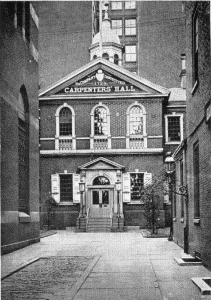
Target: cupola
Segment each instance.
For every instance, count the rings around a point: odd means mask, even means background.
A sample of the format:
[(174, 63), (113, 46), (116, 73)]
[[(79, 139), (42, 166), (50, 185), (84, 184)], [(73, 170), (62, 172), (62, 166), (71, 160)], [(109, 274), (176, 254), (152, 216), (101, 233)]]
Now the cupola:
[(116, 33), (111, 27), (111, 21), (108, 16), (108, 3), (105, 3), (104, 6), (105, 13), (104, 18), (102, 21), (102, 34), (100, 38), (100, 32), (97, 33), (93, 38), (91, 47), (89, 48), (90, 52), (90, 60), (96, 59), (97, 58), (101, 56), (100, 53), (100, 39), (102, 43), (102, 58), (106, 59), (118, 65), (122, 65), (122, 51), (123, 47), (120, 42), (119, 36)]

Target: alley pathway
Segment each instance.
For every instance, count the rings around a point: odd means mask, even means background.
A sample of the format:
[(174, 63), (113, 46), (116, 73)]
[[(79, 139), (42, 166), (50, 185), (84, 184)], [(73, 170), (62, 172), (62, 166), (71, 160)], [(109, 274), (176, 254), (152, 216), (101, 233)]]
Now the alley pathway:
[(173, 258), (184, 256), (183, 250), (173, 242), (169, 242), (166, 238), (144, 238), (140, 231), (120, 233), (76, 233), (69, 231), (58, 231), (57, 234), (43, 238), (40, 243), (35, 244), (9, 254), (2, 256), (2, 300), (16, 299), (75, 300), (106, 300), (110, 299), (121, 300), (156, 300), (186, 300), (211, 299), (211, 296), (202, 296), (199, 290), (191, 281), (191, 277), (210, 276), (211, 272), (202, 266), (179, 266)]

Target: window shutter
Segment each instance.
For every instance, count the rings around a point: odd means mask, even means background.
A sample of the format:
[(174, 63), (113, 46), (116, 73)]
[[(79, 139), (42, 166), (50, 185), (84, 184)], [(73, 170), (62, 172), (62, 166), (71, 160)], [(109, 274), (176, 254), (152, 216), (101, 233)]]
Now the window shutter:
[(73, 203), (80, 203), (80, 195), (79, 186), (80, 178), (80, 174), (73, 174)]
[(60, 179), (59, 174), (52, 174), (51, 177), (51, 190), (52, 196), (57, 203), (61, 202), (60, 201)]
[(144, 176), (144, 187), (148, 187), (147, 186), (152, 184), (152, 173), (145, 173)]
[(123, 173), (123, 202), (130, 202), (131, 198), (130, 191), (130, 173)]

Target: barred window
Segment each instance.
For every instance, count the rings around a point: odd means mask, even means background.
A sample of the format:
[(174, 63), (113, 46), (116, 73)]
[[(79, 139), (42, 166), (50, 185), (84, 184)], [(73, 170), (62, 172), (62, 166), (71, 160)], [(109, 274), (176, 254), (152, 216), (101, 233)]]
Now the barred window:
[(59, 130), (60, 136), (71, 136), (72, 134), (72, 114), (70, 109), (66, 107), (64, 107), (60, 110), (59, 117)]
[(198, 49), (199, 41), (198, 24), (198, 12), (196, 11), (193, 18), (193, 86), (198, 79)]
[(136, 35), (136, 19), (128, 19), (126, 20), (125, 21), (125, 35)]
[(60, 201), (67, 202), (73, 201), (73, 189), (72, 174), (66, 174), (64, 175), (60, 175)]
[(194, 184), (194, 217), (196, 218), (200, 218), (200, 196), (199, 179), (200, 173), (199, 156), (199, 145), (198, 141), (195, 145), (194, 143), (193, 152), (193, 166)]
[(168, 116), (168, 142), (180, 142), (181, 138), (180, 125), (180, 116)]
[(122, 8), (122, 1), (111, 1), (111, 9), (114, 10), (121, 10)]
[(21, 212), (29, 213), (29, 136), (28, 131), (29, 133), (28, 110), (28, 101), (26, 92), (23, 86), (20, 90), (18, 102), (18, 176), (19, 180), (18, 185), (19, 209), (20, 213)]
[(129, 122), (129, 131), (130, 135), (143, 135), (143, 112), (140, 106), (135, 105), (130, 109)]
[(94, 112), (94, 135), (103, 135), (107, 136), (108, 134), (108, 121), (106, 108), (102, 107), (97, 107)]
[(136, 7), (136, 1), (125, 1), (125, 9), (135, 9)]
[(112, 28), (115, 32), (116, 34), (121, 36), (122, 34), (122, 20), (112, 20)]
[(141, 192), (144, 185), (144, 173), (130, 173), (131, 189), (131, 200), (140, 200), (141, 198)]
[(128, 45), (126, 46), (125, 47), (125, 61), (128, 62), (135, 62), (136, 60), (136, 45)]

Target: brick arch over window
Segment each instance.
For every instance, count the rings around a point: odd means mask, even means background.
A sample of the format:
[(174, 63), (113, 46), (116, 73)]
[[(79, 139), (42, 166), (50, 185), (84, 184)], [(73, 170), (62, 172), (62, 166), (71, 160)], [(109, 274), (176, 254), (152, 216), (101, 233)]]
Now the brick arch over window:
[(22, 85), (19, 92), (18, 101), (18, 181), (19, 179), (18, 186), (19, 212), (30, 214), (29, 197), (29, 109), (28, 98), (26, 89), (24, 85)]
[(90, 148), (98, 150), (103, 149), (110, 149), (111, 147), (110, 123), (110, 115), (109, 108), (101, 102), (98, 103), (100, 104), (95, 105), (92, 109), (90, 114), (91, 118), (91, 131), (90, 144)]
[(55, 118), (56, 116), (56, 128), (55, 145), (55, 149), (58, 150), (71, 150), (76, 149), (76, 145), (75, 126), (75, 114), (74, 110), (71, 106), (66, 103), (64, 103), (64, 104), (58, 107), (56, 111)]
[(129, 106), (127, 110), (126, 117), (127, 115), (127, 127), (126, 144), (126, 148), (133, 149), (147, 148), (147, 143), (146, 122), (146, 111), (144, 106), (136, 101), (136, 102)]

